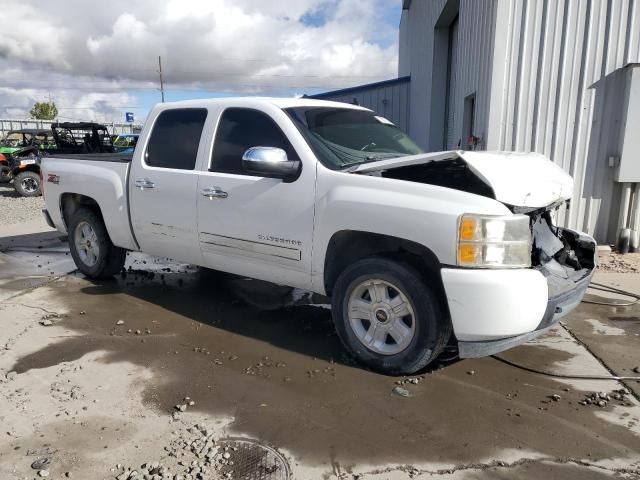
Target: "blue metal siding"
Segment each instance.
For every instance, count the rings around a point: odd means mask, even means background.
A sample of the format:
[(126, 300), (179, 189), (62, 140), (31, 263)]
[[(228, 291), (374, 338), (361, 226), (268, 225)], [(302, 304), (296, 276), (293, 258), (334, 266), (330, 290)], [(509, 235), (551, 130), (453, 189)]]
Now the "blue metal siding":
[(387, 118), (405, 132), (409, 132), (410, 108), (410, 77), (402, 77), (402, 78), (344, 89), (310, 96), (312, 98), (330, 100), (347, 103), (354, 103), (370, 109)]

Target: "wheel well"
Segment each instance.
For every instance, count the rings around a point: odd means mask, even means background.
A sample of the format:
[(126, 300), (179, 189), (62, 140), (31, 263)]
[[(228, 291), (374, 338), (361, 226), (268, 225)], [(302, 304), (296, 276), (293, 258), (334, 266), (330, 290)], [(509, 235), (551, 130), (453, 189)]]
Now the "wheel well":
[(88, 208), (95, 212), (104, 223), (104, 220), (98, 203), (92, 198), (81, 194), (69, 193), (65, 193), (61, 195), (60, 204), (63, 219), (68, 231), (69, 221), (74, 212), (83, 207)]
[(374, 256), (381, 256), (402, 261), (409, 264), (420, 272), (428, 283), (433, 287), (440, 298), (445, 299), (440, 272), (440, 263), (434, 253), (423, 245), (401, 238), (385, 235), (359, 231), (340, 231), (333, 235), (329, 243), (325, 260), (324, 276), (325, 290), (329, 296), (340, 273), (349, 265), (364, 258)]
[(36, 174), (40, 174), (40, 167), (37, 165), (30, 165), (20, 169), (16, 168), (14, 170), (14, 175), (18, 176), (17, 175), (24, 172), (32, 172)]

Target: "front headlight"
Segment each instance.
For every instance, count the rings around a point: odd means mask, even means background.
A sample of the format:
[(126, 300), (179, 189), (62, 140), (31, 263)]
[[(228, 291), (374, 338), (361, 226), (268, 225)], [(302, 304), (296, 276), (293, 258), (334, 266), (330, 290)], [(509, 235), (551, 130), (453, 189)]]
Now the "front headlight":
[(457, 258), (459, 266), (481, 268), (522, 268), (531, 266), (531, 246), (532, 242), (529, 218), (525, 215), (494, 216), (466, 214), (461, 216), (459, 221), (458, 248)]

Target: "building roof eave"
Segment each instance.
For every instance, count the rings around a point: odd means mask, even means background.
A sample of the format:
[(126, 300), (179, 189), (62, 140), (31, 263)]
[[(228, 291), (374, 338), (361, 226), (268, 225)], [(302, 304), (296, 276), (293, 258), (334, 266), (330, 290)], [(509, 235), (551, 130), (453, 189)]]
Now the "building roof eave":
[(334, 97), (351, 93), (367, 89), (372, 89), (410, 82), (411, 76), (404, 76), (398, 78), (367, 84), (355, 86), (327, 92), (306, 96), (308, 98), (322, 99), (328, 97)]

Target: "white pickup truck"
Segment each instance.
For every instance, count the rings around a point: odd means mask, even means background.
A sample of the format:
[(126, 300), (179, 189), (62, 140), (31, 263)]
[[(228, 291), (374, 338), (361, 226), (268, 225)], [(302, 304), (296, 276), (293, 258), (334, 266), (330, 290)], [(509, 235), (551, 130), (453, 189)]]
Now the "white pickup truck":
[(501, 351), (539, 335), (580, 303), (595, 268), (596, 243), (588, 235), (553, 226), (554, 211), (570, 198), (574, 182), (563, 170), (541, 155), (458, 151), (426, 153), (388, 120), (358, 106), (307, 99), (228, 98), (160, 104), (150, 113), (132, 158), (113, 154), (45, 158), (42, 166), (47, 222), (69, 236), (71, 253), (80, 271), (90, 278), (110, 276), (122, 270), (127, 250), (138, 250), (209, 268), (329, 295), (336, 329), (346, 348), (365, 365), (391, 375), (417, 372), (435, 359), (448, 343), (458, 345), (460, 357), (477, 357)]

